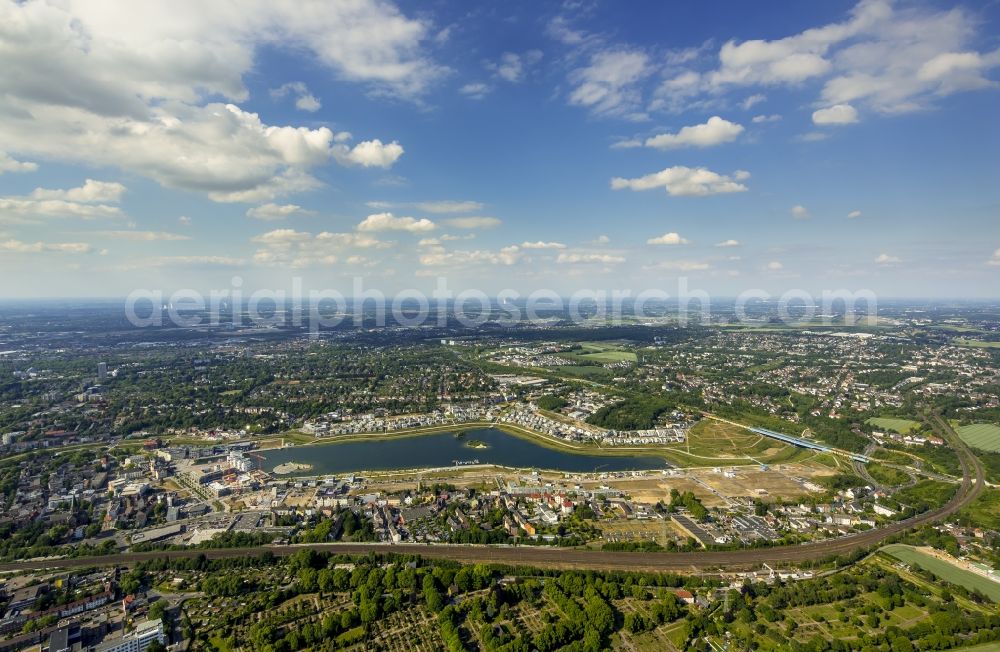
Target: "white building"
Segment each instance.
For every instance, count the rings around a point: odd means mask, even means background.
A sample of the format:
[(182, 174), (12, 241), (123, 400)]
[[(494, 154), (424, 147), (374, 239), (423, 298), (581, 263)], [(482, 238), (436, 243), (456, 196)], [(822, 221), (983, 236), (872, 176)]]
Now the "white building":
[(138, 623), (135, 629), (119, 638), (106, 640), (94, 648), (95, 652), (144, 652), (154, 640), (166, 644), (162, 622), (158, 620), (149, 620)]

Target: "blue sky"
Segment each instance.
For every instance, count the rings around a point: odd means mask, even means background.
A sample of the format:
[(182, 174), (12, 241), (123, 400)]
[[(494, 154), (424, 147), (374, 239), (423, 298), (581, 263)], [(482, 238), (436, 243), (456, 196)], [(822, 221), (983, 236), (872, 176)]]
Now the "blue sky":
[(870, 289), (885, 296), (997, 297), (1000, 259), (1000, 4), (948, 2), (629, 3), (597, 2), (536, 3), (242, 2), (107, 3), (48, 0), (0, 5), (0, 296), (123, 296), (133, 289), (226, 288), (237, 274), (248, 288), (287, 288), (295, 276), (308, 288), (334, 288), (349, 295), (355, 276), (388, 294), (408, 288), (431, 289), (442, 276), (452, 288), (535, 290), (676, 288), (678, 276), (715, 294), (734, 295), (747, 288)]

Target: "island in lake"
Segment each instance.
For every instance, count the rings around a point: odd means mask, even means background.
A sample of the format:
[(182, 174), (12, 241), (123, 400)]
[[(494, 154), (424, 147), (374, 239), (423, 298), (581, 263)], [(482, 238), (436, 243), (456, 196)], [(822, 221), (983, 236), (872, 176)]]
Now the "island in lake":
[(469, 448), (480, 449), (488, 449), (489, 445), (485, 442), (477, 439), (467, 441), (465, 445)]
[(312, 470), (313, 466), (309, 464), (297, 462), (284, 462), (274, 467), (273, 472), (280, 475), (296, 473), (297, 474)]

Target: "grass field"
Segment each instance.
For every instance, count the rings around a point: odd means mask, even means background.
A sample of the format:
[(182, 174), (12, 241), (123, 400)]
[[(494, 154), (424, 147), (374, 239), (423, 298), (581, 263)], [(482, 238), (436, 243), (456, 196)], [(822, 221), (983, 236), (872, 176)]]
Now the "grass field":
[(876, 462), (871, 462), (866, 467), (870, 475), (881, 484), (887, 486), (897, 486), (902, 485), (911, 480), (907, 474), (892, 467), (882, 465)]
[(882, 550), (910, 566), (918, 566), (951, 583), (962, 586), (971, 591), (978, 590), (995, 602), (1000, 601), (1000, 584), (982, 576), (926, 554), (910, 546), (899, 544), (893, 544), (882, 548)]
[(1000, 528), (1000, 490), (992, 488), (988, 488), (960, 512), (961, 517), (967, 517), (969, 522), (984, 528), (995, 529)]
[(972, 340), (964, 338), (957, 338), (952, 341), (957, 345), (962, 346), (976, 348), (1000, 348), (1000, 342), (994, 341)]
[(615, 363), (624, 361), (637, 362), (637, 357), (635, 353), (610, 343), (580, 342), (581, 350), (567, 353), (560, 353), (559, 356), (570, 360), (576, 360), (604, 364)]
[(867, 420), (868, 424), (885, 430), (889, 430), (901, 434), (906, 434), (916, 428), (920, 424), (912, 420), (889, 417), (874, 417)]
[(972, 425), (960, 426), (957, 430), (959, 437), (970, 446), (978, 449), (993, 452), (1000, 452), (1000, 426), (992, 424), (970, 424)]

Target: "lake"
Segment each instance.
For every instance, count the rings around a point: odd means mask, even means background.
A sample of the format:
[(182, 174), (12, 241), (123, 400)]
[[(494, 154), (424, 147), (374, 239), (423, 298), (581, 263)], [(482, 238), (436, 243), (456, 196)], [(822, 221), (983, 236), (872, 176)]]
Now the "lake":
[[(270, 473), (276, 465), (292, 462), (308, 464), (313, 468), (288, 475), (319, 475), (363, 471), (450, 467), (457, 461), (464, 463), (494, 464), (511, 467), (548, 469), (569, 472), (594, 472), (659, 469), (668, 468), (668, 463), (663, 458), (651, 456), (623, 456), (589, 455), (548, 448), (531, 441), (494, 428), (465, 430), (462, 438), (448, 432), (414, 436), (402, 436), (396, 439), (345, 442), (261, 451), (264, 469)], [(487, 448), (472, 448), (467, 444), (471, 441), (484, 442)]]

